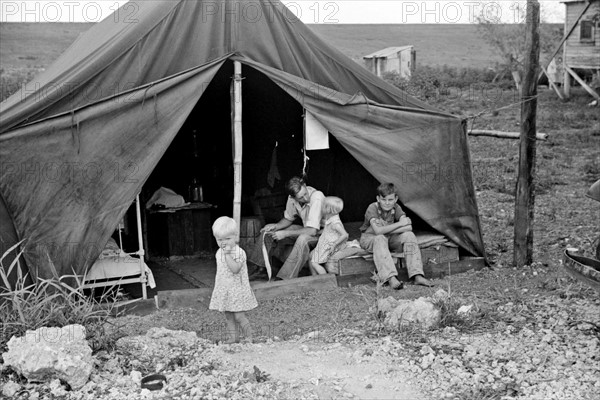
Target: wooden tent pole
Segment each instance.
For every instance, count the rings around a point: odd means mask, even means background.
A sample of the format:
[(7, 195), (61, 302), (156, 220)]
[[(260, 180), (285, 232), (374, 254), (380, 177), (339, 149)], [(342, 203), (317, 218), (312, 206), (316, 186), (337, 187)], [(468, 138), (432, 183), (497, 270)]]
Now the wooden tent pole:
[[(238, 61), (234, 61), (234, 69), (232, 101), (233, 105), (233, 116), (234, 160), (234, 182), (233, 217), (240, 229), (241, 226), (241, 203), (242, 181), (242, 89), (241, 85), (242, 77), (241, 75), (242, 71), (241, 63)], [(239, 238), (239, 230), (238, 232), (238, 240)]]
[(139, 262), (141, 277), (142, 295), (143, 299), (147, 299), (147, 295), (146, 282), (147, 284), (146, 272), (144, 266), (144, 260), (145, 252), (144, 248), (142, 235), (141, 214), (140, 197), (138, 193), (135, 200), (136, 206), (136, 222), (138, 239), (138, 243), (139, 251), (138, 249)]

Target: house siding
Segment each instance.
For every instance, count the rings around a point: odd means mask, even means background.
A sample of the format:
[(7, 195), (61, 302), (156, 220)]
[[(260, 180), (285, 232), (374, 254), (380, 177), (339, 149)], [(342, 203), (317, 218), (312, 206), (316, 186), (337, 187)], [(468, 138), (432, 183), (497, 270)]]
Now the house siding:
[[(572, 68), (600, 69), (600, 29), (596, 27), (594, 30), (594, 42), (581, 42), (580, 37), (580, 24), (578, 24), (566, 41), (565, 61), (568, 66)], [(572, 2), (570, 3), (565, 3), (566, 9), (566, 27), (571, 27), (586, 6), (586, 2)], [(592, 4), (579, 21), (589, 19), (600, 12), (600, 0), (592, 1)]]

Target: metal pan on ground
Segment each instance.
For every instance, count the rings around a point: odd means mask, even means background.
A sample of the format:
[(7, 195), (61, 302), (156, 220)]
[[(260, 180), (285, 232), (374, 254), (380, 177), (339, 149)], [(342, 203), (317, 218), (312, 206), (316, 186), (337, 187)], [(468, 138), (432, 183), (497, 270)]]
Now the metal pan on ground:
[(583, 283), (591, 287), (600, 293), (600, 261), (593, 259), (573, 254), (573, 252), (567, 249), (564, 253), (563, 264), (567, 273), (574, 278)]

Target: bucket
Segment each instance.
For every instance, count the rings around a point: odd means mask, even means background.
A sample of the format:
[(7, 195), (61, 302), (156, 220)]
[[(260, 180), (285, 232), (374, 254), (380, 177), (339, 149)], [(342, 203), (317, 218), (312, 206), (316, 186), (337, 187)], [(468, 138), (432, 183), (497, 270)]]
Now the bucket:
[(240, 247), (245, 250), (247, 254), (250, 254), (254, 248), (259, 242), (260, 231), (264, 224), (264, 218), (257, 216), (253, 216), (251, 217), (242, 217), (240, 224)]

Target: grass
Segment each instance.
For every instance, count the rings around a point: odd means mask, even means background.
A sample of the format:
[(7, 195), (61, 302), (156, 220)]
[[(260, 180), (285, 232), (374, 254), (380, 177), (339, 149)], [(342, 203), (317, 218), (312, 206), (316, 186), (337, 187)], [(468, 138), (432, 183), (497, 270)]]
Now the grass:
[[(105, 335), (104, 326), (113, 313), (115, 301), (104, 297), (97, 301), (92, 298), (84, 296), (82, 288), (83, 282), (77, 275), (58, 276), (56, 270), (52, 268), (53, 278), (49, 279), (39, 278), (33, 283), (28, 283), (28, 276), (23, 274), (19, 259), (23, 252), (18, 250), (22, 242), (18, 242), (0, 257), (0, 279), (2, 286), (0, 293), (0, 318), (2, 325), (0, 332), (0, 352), (7, 349), (7, 342), (14, 336), (23, 336), (27, 330), (33, 330), (43, 327), (61, 327), (72, 324), (80, 324), (86, 328), (88, 342), (94, 351), (112, 348), (117, 334)], [(5, 265), (5, 261), (14, 251), (15, 257), (9, 265)], [(8, 279), (14, 275), (17, 279)], [(100, 307), (100, 302), (107, 303)]]

